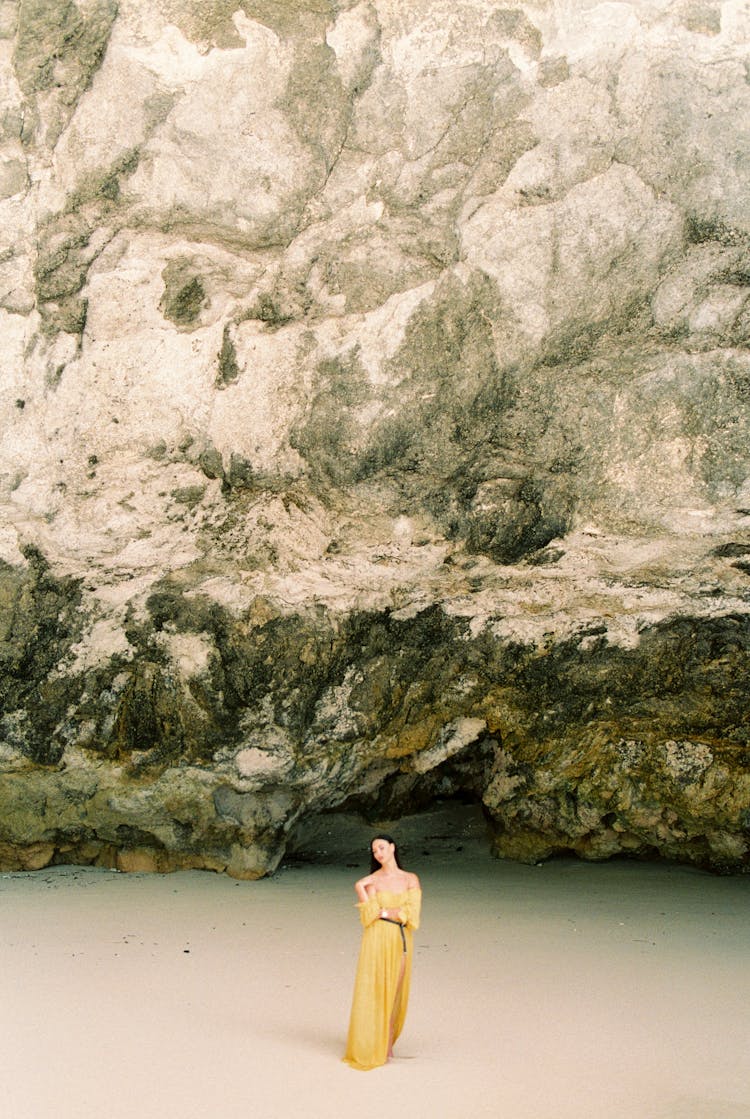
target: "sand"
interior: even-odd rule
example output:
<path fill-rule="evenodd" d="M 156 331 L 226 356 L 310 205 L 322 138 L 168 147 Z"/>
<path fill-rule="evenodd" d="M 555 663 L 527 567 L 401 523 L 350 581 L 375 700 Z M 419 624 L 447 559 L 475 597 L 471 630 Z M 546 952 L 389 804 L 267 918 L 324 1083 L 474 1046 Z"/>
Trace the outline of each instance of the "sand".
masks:
<path fill-rule="evenodd" d="M 741 1119 L 750 1118 L 750 878 L 718 878 L 687 867 L 621 862 L 593 865 L 565 859 L 534 868 L 498 862 L 479 851 L 410 859 L 424 887 L 423 925 L 417 935 L 412 1000 L 396 1061 L 369 1073 L 356 1072 L 341 1063 L 359 936 L 352 883 L 358 872 L 343 865 L 284 868 L 272 879 L 251 883 L 200 872 L 151 877 L 69 867 L 0 876 L 0 961 L 2 968 L 1 1119 L 315 1119 L 322 1116 L 545 1119 Z"/>

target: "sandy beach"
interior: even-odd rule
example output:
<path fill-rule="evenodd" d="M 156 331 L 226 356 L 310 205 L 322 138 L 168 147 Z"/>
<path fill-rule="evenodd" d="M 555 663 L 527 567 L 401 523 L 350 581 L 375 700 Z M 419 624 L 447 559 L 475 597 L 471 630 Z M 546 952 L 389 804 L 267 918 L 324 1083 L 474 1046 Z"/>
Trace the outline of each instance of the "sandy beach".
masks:
<path fill-rule="evenodd" d="M 404 1115 L 437 1119 L 478 1116 L 530 1119 L 744 1119 L 750 1115 L 750 880 L 721 878 L 680 866 L 623 862 L 595 865 L 561 859 L 536 868 L 500 862 L 475 849 L 409 859 L 422 878 L 425 897 L 422 929 L 417 933 L 412 1003 L 396 1061 L 367 1074 L 341 1064 L 359 936 L 352 885 L 358 870 L 345 866 L 285 866 L 271 879 L 248 883 L 201 872 L 147 876 L 68 867 L 0 876 L 0 959 L 3 979 L 0 1114 L 6 1119 L 221 1119 Z"/>

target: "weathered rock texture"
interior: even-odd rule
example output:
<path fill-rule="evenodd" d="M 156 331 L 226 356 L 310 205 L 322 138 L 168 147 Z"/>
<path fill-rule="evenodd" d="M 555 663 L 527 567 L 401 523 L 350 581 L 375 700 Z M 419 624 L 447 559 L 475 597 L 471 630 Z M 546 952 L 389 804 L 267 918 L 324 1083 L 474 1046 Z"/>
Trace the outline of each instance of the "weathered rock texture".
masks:
<path fill-rule="evenodd" d="M 483 803 L 499 854 L 535 860 L 557 852 L 657 854 L 725 870 L 750 867 L 750 400 L 749 9 L 741 0 L 509 3 L 461 0 L 4 0 L 0 5 L 0 663 L 0 866 L 38 867 L 52 861 L 96 862 L 128 868 L 211 867 L 249 878 L 274 870 L 294 828 L 322 811 L 394 818 L 451 795 Z"/>

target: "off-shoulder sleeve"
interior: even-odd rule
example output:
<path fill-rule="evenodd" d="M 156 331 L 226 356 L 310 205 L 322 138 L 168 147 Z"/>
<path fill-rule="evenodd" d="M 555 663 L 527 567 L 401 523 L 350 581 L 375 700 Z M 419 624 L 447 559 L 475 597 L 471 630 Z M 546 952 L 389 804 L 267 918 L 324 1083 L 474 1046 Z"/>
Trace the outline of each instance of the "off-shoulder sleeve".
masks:
<path fill-rule="evenodd" d="M 378 917 L 380 912 L 380 906 L 376 897 L 370 897 L 367 901 L 357 903 L 356 907 L 359 911 L 361 923 L 365 928 L 373 923 Z"/>
<path fill-rule="evenodd" d="M 421 911 L 421 902 L 422 896 L 421 889 L 417 888 L 412 888 L 407 891 L 405 904 L 401 908 L 400 912 L 404 915 L 406 927 L 415 930 L 419 928 Z"/>

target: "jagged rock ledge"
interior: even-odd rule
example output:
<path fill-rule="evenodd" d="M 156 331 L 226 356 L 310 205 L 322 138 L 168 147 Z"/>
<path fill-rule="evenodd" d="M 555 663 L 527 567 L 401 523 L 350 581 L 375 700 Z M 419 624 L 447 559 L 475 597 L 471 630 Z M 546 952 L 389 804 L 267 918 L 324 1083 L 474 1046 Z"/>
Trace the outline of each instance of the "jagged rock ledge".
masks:
<path fill-rule="evenodd" d="M 51 862 L 90 862 L 128 869 L 203 867 L 251 878 L 275 869 L 296 826 L 317 813 L 356 812 L 365 820 L 395 819 L 452 796 L 482 804 L 497 854 L 531 862 L 565 851 L 596 859 L 624 853 L 686 860 L 718 870 L 747 869 L 750 820 L 750 748 L 747 723 L 749 619 L 744 595 L 729 601 L 712 580 L 734 562 L 724 556 L 704 556 L 702 583 L 687 592 L 685 575 L 656 590 L 646 576 L 660 562 L 650 541 L 617 557 L 611 541 L 585 536 L 555 563 L 503 569 L 472 556 L 437 562 L 412 604 L 336 612 L 333 602 L 346 588 L 328 585 L 331 602 L 285 610 L 271 596 L 248 593 L 244 609 L 219 604 L 216 572 L 187 585 L 171 576 L 149 590 L 141 621 L 131 620 L 122 649 L 93 666 L 85 662 L 107 631 L 101 619 L 82 633 L 81 582 L 54 579 L 38 555 L 31 553 L 25 580 L 9 568 L 3 575 L 4 603 L 12 601 L 5 664 L 3 778 L 0 788 L 0 864 L 7 868 L 44 866 Z M 675 608 L 671 617 L 653 619 L 668 589 Z M 594 557 L 606 562 L 606 578 L 592 576 Z M 681 561 L 696 571 L 695 556 Z"/>

